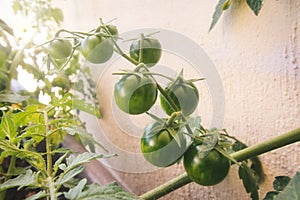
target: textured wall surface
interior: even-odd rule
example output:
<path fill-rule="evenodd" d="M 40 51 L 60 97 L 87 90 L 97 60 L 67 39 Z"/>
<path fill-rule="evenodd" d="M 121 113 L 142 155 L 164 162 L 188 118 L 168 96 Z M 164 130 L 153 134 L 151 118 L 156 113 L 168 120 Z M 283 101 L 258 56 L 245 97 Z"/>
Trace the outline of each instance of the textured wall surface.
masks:
<path fill-rule="evenodd" d="M 266 0 L 259 16 L 255 16 L 242 0 L 235 0 L 233 5 L 221 18 L 214 29 L 208 34 L 211 17 L 217 1 L 199 0 L 184 1 L 176 0 L 157 1 L 153 0 L 133 0 L 129 1 L 95 0 L 84 1 L 78 0 L 58 1 L 65 13 L 65 20 L 64 27 L 74 30 L 90 30 L 97 25 L 99 16 L 106 20 L 117 18 L 114 23 L 118 26 L 121 32 L 130 31 L 134 29 L 151 27 L 168 29 L 182 34 L 194 41 L 205 50 L 219 71 L 225 91 L 225 117 L 223 127 L 249 145 L 255 144 L 296 128 L 300 126 L 300 6 L 300 2 L 296 0 L 284 0 L 270 1 Z M 122 68 L 117 62 L 104 72 L 95 66 L 91 66 L 97 79 L 102 112 L 104 117 L 98 121 L 88 120 L 90 129 L 100 141 L 104 138 L 98 135 L 99 126 L 105 132 L 105 136 L 123 151 L 138 153 L 138 138 L 123 133 L 115 123 L 111 108 L 111 99 L 113 82 L 109 73 Z M 205 199 L 210 200 L 237 199 L 249 199 L 242 186 L 234 166 L 227 180 L 213 187 L 202 187 L 195 184 L 190 184 L 163 198 L 164 199 Z M 294 144 L 287 147 L 270 152 L 261 156 L 268 179 L 261 185 L 261 198 L 272 186 L 273 177 L 282 174 L 293 176 L 296 171 L 300 169 L 300 144 Z M 167 168 L 145 173 L 128 173 L 111 169 L 118 179 L 126 183 L 128 188 L 138 195 L 161 184 L 184 171 L 182 165 Z M 143 163 L 138 160 L 129 160 L 125 158 L 114 158 L 113 163 L 119 167 L 123 165 L 130 165 L 132 170 L 141 171 Z M 210 120 L 203 116 L 203 122 Z"/>

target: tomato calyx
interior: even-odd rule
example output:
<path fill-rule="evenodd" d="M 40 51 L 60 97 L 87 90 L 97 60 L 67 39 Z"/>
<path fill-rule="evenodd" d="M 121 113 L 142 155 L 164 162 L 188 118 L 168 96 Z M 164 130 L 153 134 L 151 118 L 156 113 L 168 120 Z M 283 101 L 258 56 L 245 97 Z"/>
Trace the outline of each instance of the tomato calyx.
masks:
<path fill-rule="evenodd" d="M 165 87 L 164 92 L 166 94 L 161 94 L 160 97 L 160 102 L 164 112 L 168 115 L 170 116 L 173 112 L 182 110 L 181 111 L 184 116 L 188 116 L 192 114 L 196 109 L 198 105 L 199 99 L 199 94 L 198 90 L 191 80 L 187 81 L 183 78 L 183 72 L 181 71 L 175 80 L 171 82 Z"/>
<path fill-rule="evenodd" d="M 131 58 L 132 59 L 139 63 L 144 63 L 147 67 L 151 67 L 157 64 L 159 61 L 161 57 L 162 52 L 162 48 L 160 42 L 155 38 L 141 34 L 141 35 L 140 39 L 134 40 L 130 46 L 129 54 Z"/>

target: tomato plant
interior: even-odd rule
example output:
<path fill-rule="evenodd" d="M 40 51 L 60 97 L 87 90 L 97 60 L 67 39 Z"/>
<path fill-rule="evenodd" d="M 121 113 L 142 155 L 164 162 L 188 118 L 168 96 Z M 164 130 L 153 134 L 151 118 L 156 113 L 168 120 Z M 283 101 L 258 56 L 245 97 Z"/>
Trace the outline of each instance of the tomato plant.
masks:
<path fill-rule="evenodd" d="M 162 74 L 152 72 L 148 69 L 159 62 L 162 52 L 161 43 L 156 39 L 142 34 L 140 39 L 136 40 L 131 44 L 129 55 L 125 54 L 116 42 L 118 35 L 117 26 L 104 24 L 100 18 L 100 27 L 88 32 L 74 32 L 62 29 L 55 34 L 55 38 L 43 44 L 49 43 L 48 51 L 31 41 L 22 49 L 3 45 L 8 39 L 1 38 L 0 45 L 0 79 L 8 83 L 1 85 L 0 118 L 0 140 L 1 162 L 8 160 L 9 166 L 1 168 L 0 199 L 5 199 L 7 189 L 15 187 L 24 188 L 34 188 L 38 191 L 29 199 L 90 198 L 104 198 L 108 196 L 112 199 L 118 199 L 121 193 L 131 199 L 141 199 L 135 195 L 127 193 L 112 185 L 101 187 L 95 184 L 87 185 L 85 179 L 79 180 L 75 178 L 83 169 L 82 164 L 104 156 L 95 152 L 95 144 L 101 145 L 92 139 L 91 135 L 84 130 L 85 126 L 74 114 L 83 111 L 95 114 L 93 105 L 86 104 L 83 99 L 79 100 L 72 92 L 71 88 L 85 97 L 92 96 L 89 100 L 95 98 L 90 89 L 85 90 L 84 83 L 94 86 L 92 79 L 88 76 L 83 80 L 78 81 L 75 87 L 71 87 L 75 83 L 69 79 L 79 72 L 89 73 L 79 62 L 79 52 L 91 63 L 104 63 L 110 59 L 114 50 L 137 67 L 134 71 L 124 71 L 121 78 L 116 82 L 114 89 L 114 97 L 117 105 L 122 111 L 134 115 L 144 113 L 156 120 L 145 128 L 140 141 L 141 151 L 148 162 L 159 167 L 167 167 L 182 160 L 186 173 L 141 196 L 142 199 L 156 199 L 184 185 L 193 181 L 201 185 L 208 186 L 220 183 L 227 175 L 230 169 L 231 163 L 239 165 L 239 177 L 253 200 L 258 200 L 258 178 L 263 175 L 262 165 L 256 156 L 300 140 L 300 128 L 250 148 L 222 129 L 207 130 L 201 125 L 200 117 L 191 117 L 199 102 L 199 93 L 192 80 L 185 80 L 182 73 L 173 81 L 164 88 L 155 79 L 156 74 L 169 80 L 173 79 Z M 30 73 L 41 83 L 33 95 L 28 93 L 31 99 L 40 94 L 49 94 L 50 102 L 46 105 L 39 103 L 37 99 L 28 100 L 29 96 L 15 96 L 10 93 L 12 79 L 16 77 L 17 67 L 21 67 Z M 57 147 L 66 133 L 80 139 L 92 152 L 75 155 L 70 155 L 71 151 Z M 167 119 L 156 116 L 149 111 L 156 102 L 158 91 L 160 92 L 160 106 L 169 115 Z M 2 37 L 7 34 L 14 38 L 13 32 L 7 24 L 0 20 L 0 32 Z M 54 19 L 60 21 L 59 9 L 49 8 L 43 14 L 57 13 L 43 19 L 45 20 Z M 221 0 L 216 12 L 221 12 L 229 7 L 231 2 Z M 30 167 L 21 170 L 16 164 L 17 158 L 26 161 Z M 15 0 L 14 7 L 18 10 L 30 4 Z M 50 54 L 44 59 L 40 59 L 39 55 L 28 54 L 28 52 Z M 45 144 L 45 150 L 39 151 L 36 147 L 40 145 L 42 140 Z M 31 6 L 40 4 L 44 7 L 46 1 L 39 1 Z M 47 79 L 57 72 L 53 81 Z M 64 37 L 58 35 L 62 32 L 70 35 Z M 60 154 L 58 160 L 52 159 L 56 154 Z M 45 61 L 41 67 L 37 61 Z M 47 69 L 39 70 L 47 64 Z M 32 45 L 37 48 L 28 50 Z M 45 10 L 35 8 L 34 11 Z M 55 86 L 55 94 L 51 88 Z M 214 15 L 215 20 L 220 16 Z M 72 188 L 65 188 L 66 184 Z M 23 12 L 28 14 L 28 9 Z"/>
<path fill-rule="evenodd" d="M 178 125 L 174 124 L 170 126 L 166 126 L 163 122 L 155 121 L 147 125 L 144 131 L 143 135 L 141 139 L 141 150 L 144 156 L 148 162 L 156 166 L 161 167 L 166 167 L 171 165 L 177 162 L 182 156 L 186 149 L 186 139 L 182 133 L 178 130 Z M 178 138 L 178 142 L 174 137 L 176 136 Z"/>
<path fill-rule="evenodd" d="M 184 167 L 189 177 L 195 182 L 201 185 L 208 186 L 214 185 L 219 183 L 224 180 L 228 173 L 230 168 L 230 161 L 218 151 L 214 149 L 208 152 L 204 152 L 200 150 L 202 145 L 191 145 L 184 155 L 183 164 L 184 162 Z"/>
<path fill-rule="evenodd" d="M 72 44 L 67 40 L 58 39 L 54 39 L 49 45 L 48 50 L 50 57 L 54 59 L 64 59 L 70 56 L 72 52 Z"/>
<path fill-rule="evenodd" d="M 107 61 L 112 57 L 113 53 L 113 46 L 107 37 L 100 35 L 92 35 L 87 37 L 82 41 L 81 46 L 81 51 L 82 55 L 86 58 L 87 61 L 97 64 L 106 62 Z"/>
<path fill-rule="evenodd" d="M 147 67 L 151 67 L 158 63 L 158 62 L 160 59 L 162 53 L 161 46 L 160 42 L 156 39 L 155 38 L 143 37 L 142 35 L 141 39 L 136 40 L 131 44 L 130 49 L 130 57 L 138 62 L 146 64 Z"/>
<path fill-rule="evenodd" d="M 123 75 L 118 81 L 115 85 L 114 90 L 114 98 L 116 103 L 121 110 L 129 114 L 140 114 L 145 112 L 149 110 L 153 106 L 156 101 L 157 97 L 157 89 L 156 82 L 150 76 L 144 75 L 141 72 L 137 74 L 131 74 Z"/>
<path fill-rule="evenodd" d="M 195 85 L 191 82 L 188 82 L 181 78 L 178 79 L 174 81 L 176 82 L 171 82 L 165 89 L 166 92 L 177 107 L 181 111 L 184 116 L 188 116 L 194 112 L 198 105 L 199 99 L 199 94 L 198 90 Z M 166 114 L 170 115 L 174 112 L 176 111 L 164 95 L 160 94 L 160 101 L 162 108 Z"/>

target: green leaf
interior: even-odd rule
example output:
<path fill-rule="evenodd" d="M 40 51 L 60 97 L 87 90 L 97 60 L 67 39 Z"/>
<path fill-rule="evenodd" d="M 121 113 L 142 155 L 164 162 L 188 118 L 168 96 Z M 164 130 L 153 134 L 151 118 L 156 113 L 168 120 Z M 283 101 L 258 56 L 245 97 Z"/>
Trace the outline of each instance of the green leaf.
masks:
<path fill-rule="evenodd" d="M 220 0 L 217 5 L 215 9 L 215 12 L 214 12 L 212 21 L 210 26 L 209 31 L 211 31 L 216 24 L 222 14 L 224 10 L 228 9 L 228 8 L 230 5 L 230 0 Z"/>
<path fill-rule="evenodd" d="M 286 186 L 287 186 L 291 179 L 290 177 L 286 176 L 279 176 L 275 177 L 275 179 L 273 183 L 273 188 L 277 191 L 283 191 Z"/>
<path fill-rule="evenodd" d="M 280 192 L 276 197 L 275 195 L 274 200 L 299 200 L 300 198 L 300 189 L 299 191 L 300 185 L 300 172 L 297 172 L 296 174 L 291 180 L 282 192 Z"/>
<path fill-rule="evenodd" d="M 67 164 L 65 169 L 63 169 L 64 171 L 64 173 L 66 173 L 70 170 L 78 166 L 91 161 L 98 158 L 103 158 L 104 156 L 103 154 L 93 153 L 87 152 L 85 152 L 76 156 L 72 155 L 66 159 L 66 162 Z"/>
<path fill-rule="evenodd" d="M 77 167 L 68 171 L 67 173 L 63 173 L 56 182 L 55 184 L 59 187 L 65 183 L 69 181 L 77 175 L 81 173 L 84 169 L 84 167 L 82 166 L 78 166 L 80 167 Z"/>
<path fill-rule="evenodd" d="M 273 200 L 275 196 L 279 194 L 279 192 L 275 191 L 269 191 L 271 192 L 267 192 L 267 193 L 263 200 Z"/>
<path fill-rule="evenodd" d="M 64 153 L 64 155 L 60 156 L 56 161 L 53 167 L 53 173 L 55 176 L 57 172 L 59 168 L 59 167 L 65 159 L 70 153 L 71 152 L 68 152 Z"/>
<path fill-rule="evenodd" d="M 5 31 L 11 35 L 14 35 L 13 30 L 10 26 L 9 26 L 1 19 L 0 20 L 0 27 Z"/>
<path fill-rule="evenodd" d="M 261 10 L 263 4 L 263 0 L 246 0 L 246 1 L 248 5 L 252 10 L 255 14 L 256 15 L 258 15 L 260 10 Z"/>
<path fill-rule="evenodd" d="M 91 133 L 88 132 L 84 129 L 78 126 L 72 126 L 70 127 L 62 127 L 62 130 L 64 130 L 70 135 L 74 136 L 78 135 L 83 146 L 88 146 L 90 150 L 90 151 L 95 152 L 95 144 L 107 152 L 108 152 L 103 145 L 96 141 Z"/>
<path fill-rule="evenodd" d="M 93 184 L 84 186 L 86 184 L 86 180 L 81 180 L 77 187 L 74 188 L 64 193 L 64 194 L 67 199 L 74 200 L 93 200 L 97 199 L 106 200 L 141 200 L 141 198 L 131 193 L 130 193 L 121 187 L 116 183 L 115 182 L 104 186 L 101 186 L 97 184 Z"/>
<path fill-rule="evenodd" d="M 47 196 L 46 192 L 45 191 L 41 191 L 37 193 L 33 195 L 32 195 L 29 197 L 24 200 L 37 200 Z"/>
<path fill-rule="evenodd" d="M 9 118 L 4 112 L 1 120 L 0 129 L 0 137 L 3 138 L 8 137 L 9 139 L 9 140 L 13 141 L 17 134 L 16 128 L 15 125 L 11 119 L 12 118 Z"/>
<path fill-rule="evenodd" d="M 79 196 L 83 190 L 87 182 L 87 179 L 84 179 L 80 180 L 78 184 L 74 187 L 67 192 L 69 193 L 65 193 L 65 197 L 68 199 L 78 199 Z"/>
<path fill-rule="evenodd" d="M 46 173 L 46 166 L 45 161 L 41 154 L 38 153 L 33 151 L 23 150 L 20 149 L 17 154 L 16 156 L 21 159 L 24 159 L 32 166 L 43 173 Z"/>
<path fill-rule="evenodd" d="M 28 100 L 28 98 L 30 97 L 17 94 L 9 93 L 3 93 L 5 94 L 0 94 L 1 103 L 2 102 L 18 103 L 20 102 Z"/>
<path fill-rule="evenodd" d="M 263 182 L 264 178 L 265 178 L 265 174 L 263 170 L 262 164 L 259 158 L 255 156 L 251 158 L 250 159 L 251 163 L 251 168 L 254 172 L 255 175 L 258 182 L 259 183 Z M 247 145 L 246 145 L 240 141 L 236 140 L 232 146 L 232 149 L 235 151 L 239 151 L 245 148 L 247 148 Z"/>
<path fill-rule="evenodd" d="M 12 178 L 1 184 L 0 185 L 0 191 L 2 191 L 6 190 L 10 188 L 19 187 L 23 187 L 37 184 L 36 181 L 36 174 L 31 171 L 32 170 L 27 170 L 25 174 L 22 174 L 16 177 L 17 178 Z"/>
<path fill-rule="evenodd" d="M 86 152 L 83 153 L 76 156 L 72 154 L 67 158 L 66 159 L 66 164 L 60 164 L 59 167 L 63 172 L 60 174 L 58 179 L 56 183 L 58 186 L 58 187 L 67 182 L 83 171 L 84 167 L 82 166 L 81 165 L 89 162 L 95 159 L 104 157 L 102 154 Z"/>
<path fill-rule="evenodd" d="M 247 162 L 242 162 L 242 164 L 239 168 L 239 171 L 238 171 L 240 179 L 242 179 L 244 187 L 245 188 L 247 193 L 250 193 L 252 200 L 259 200 L 259 196 L 258 191 L 259 187 L 258 186 L 254 175 L 253 174 L 252 169 L 245 163 Z"/>
<path fill-rule="evenodd" d="M 83 100 L 74 99 L 73 102 L 73 108 L 76 109 L 86 112 L 95 116 L 99 118 L 101 118 L 101 116 L 100 112 L 97 108 L 97 107 L 93 105 L 86 102 L 82 99 Z"/>

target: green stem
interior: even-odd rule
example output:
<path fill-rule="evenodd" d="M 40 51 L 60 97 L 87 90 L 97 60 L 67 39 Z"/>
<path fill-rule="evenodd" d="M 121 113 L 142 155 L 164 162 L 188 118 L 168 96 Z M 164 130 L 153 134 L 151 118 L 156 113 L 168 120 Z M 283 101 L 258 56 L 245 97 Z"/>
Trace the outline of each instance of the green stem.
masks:
<path fill-rule="evenodd" d="M 262 154 L 282 147 L 300 141 L 300 128 L 291 131 L 271 139 L 261 143 L 257 144 L 234 153 L 230 154 L 234 159 L 238 161 L 242 161 L 248 159 L 252 157 L 257 156 Z M 140 196 L 142 199 L 149 200 L 157 199 L 183 186 L 187 184 L 192 182 L 188 177 L 187 173 L 183 173 L 183 174 L 157 187 L 152 190 L 145 193 Z"/>
<path fill-rule="evenodd" d="M 7 175 L 4 180 L 4 182 L 8 180 L 11 176 L 11 175 L 15 168 L 16 161 L 16 157 L 17 156 L 13 155 L 12 154 L 9 166 L 7 173 Z M 1 192 L 0 195 L 0 200 L 4 200 L 6 195 L 6 190 L 5 190 Z"/>
<path fill-rule="evenodd" d="M 170 193 L 176 189 L 181 187 L 191 182 L 192 182 L 185 172 L 175 178 L 159 186 L 153 190 L 149 191 L 148 192 L 141 195 L 140 197 L 143 199 L 148 200 L 152 200 L 157 199 L 169 193 Z"/>
<path fill-rule="evenodd" d="M 56 193 L 56 189 L 54 183 L 53 184 L 52 173 L 52 156 L 51 143 L 50 139 L 51 133 L 51 131 L 49 131 L 48 124 L 48 115 L 46 111 L 44 113 L 44 117 L 46 129 L 46 138 L 45 136 L 46 144 L 46 149 L 47 167 L 47 173 L 48 189 L 50 194 L 47 197 L 48 200 L 50 196 L 50 198 L 51 200 L 55 200 L 57 199 L 55 193 Z"/>
<path fill-rule="evenodd" d="M 231 155 L 235 160 L 240 161 L 265 153 L 275 149 L 277 149 L 290 144 L 300 141 L 300 127 L 296 129 L 291 131 L 271 139 L 261 143 L 252 146 L 231 154 Z"/>

